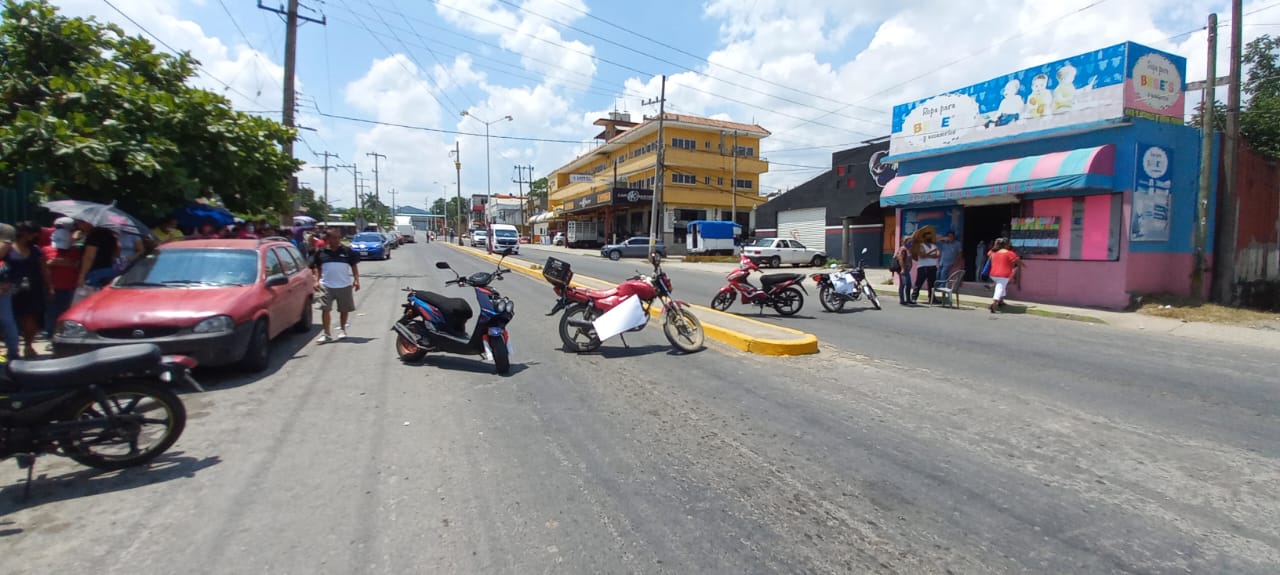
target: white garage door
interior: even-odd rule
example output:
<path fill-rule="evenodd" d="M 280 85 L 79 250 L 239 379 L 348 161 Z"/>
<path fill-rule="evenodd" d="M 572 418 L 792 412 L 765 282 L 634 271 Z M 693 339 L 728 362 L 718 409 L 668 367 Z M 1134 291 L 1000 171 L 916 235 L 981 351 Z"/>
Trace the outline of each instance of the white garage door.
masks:
<path fill-rule="evenodd" d="M 825 207 L 782 211 L 778 213 L 778 230 L 777 237 L 781 238 L 798 240 L 808 248 L 815 250 L 825 250 Z"/>

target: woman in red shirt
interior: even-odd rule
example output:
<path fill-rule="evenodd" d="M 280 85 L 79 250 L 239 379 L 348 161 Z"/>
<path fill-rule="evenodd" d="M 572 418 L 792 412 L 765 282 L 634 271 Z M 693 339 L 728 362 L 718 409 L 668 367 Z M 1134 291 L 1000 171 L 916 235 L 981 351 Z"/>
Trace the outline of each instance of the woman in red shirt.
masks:
<path fill-rule="evenodd" d="M 1013 277 L 1016 268 L 1023 267 L 1023 263 L 1014 251 L 1009 249 L 1007 238 L 996 238 L 993 249 L 988 255 L 990 263 L 990 277 L 995 284 L 993 300 L 989 307 L 990 313 L 995 313 L 998 307 L 1002 305 L 1007 292 L 1008 281 Z"/>

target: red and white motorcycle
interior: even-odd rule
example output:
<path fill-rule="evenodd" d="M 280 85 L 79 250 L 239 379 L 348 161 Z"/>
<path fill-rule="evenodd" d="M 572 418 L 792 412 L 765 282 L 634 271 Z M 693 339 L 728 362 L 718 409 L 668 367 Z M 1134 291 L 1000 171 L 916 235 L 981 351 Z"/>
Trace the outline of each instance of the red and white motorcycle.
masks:
<path fill-rule="evenodd" d="M 727 275 L 728 284 L 720 289 L 711 301 L 711 307 L 721 312 L 729 309 L 740 294 L 743 305 L 753 304 L 759 307 L 761 312 L 765 306 L 771 307 L 781 315 L 786 316 L 794 315 L 802 309 L 804 302 L 803 285 L 804 275 L 797 273 L 764 274 L 760 279 L 762 288 L 758 288 L 749 282 L 749 277 L 752 271 L 759 271 L 759 267 L 749 258 L 744 255 L 740 260 L 739 267 Z"/>

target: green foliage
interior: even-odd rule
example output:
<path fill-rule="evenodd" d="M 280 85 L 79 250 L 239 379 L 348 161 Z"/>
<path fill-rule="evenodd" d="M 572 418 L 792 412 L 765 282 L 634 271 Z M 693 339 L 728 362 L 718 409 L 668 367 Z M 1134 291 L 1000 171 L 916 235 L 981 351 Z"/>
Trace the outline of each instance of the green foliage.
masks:
<path fill-rule="evenodd" d="M 187 85 L 199 64 L 188 53 L 173 55 L 157 52 L 149 40 L 125 35 L 119 27 L 92 19 L 62 17 L 46 0 L 24 1 L 4 0 L 0 30 L 0 181 L 12 181 L 24 171 L 44 177 L 47 191 L 55 195 L 104 202 L 114 201 L 141 216 L 162 214 L 196 197 L 217 195 L 230 211 L 287 211 L 290 204 L 284 181 L 300 164 L 280 149 L 295 134 L 274 121 L 234 111 L 225 97 Z"/>
<path fill-rule="evenodd" d="M 1240 127 L 1242 134 L 1252 148 L 1268 155 L 1280 158 L 1280 40 L 1266 34 L 1248 43 L 1242 53 L 1243 63 L 1248 72 L 1242 87 L 1245 105 L 1240 117 Z"/>

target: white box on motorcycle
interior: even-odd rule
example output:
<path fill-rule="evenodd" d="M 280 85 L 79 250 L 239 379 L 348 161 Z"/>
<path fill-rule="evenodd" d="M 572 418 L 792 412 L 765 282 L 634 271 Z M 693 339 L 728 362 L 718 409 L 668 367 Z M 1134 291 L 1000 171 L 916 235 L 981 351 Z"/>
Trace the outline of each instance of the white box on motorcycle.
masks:
<path fill-rule="evenodd" d="M 839 272 L 830 274 L 833 287 L 836 293 L 847 295 L 852 293 L 858 286 L 853 273 L 849 272 Z"/>
<path fill-rule="evenodd" d="M 564 287 L 569 285 L 573 277 L 573 273 L 568 262 L 553 257 L 549 257 L 543 267 L 542 274 L 547 281 L 553 285 L 559 287 Z"/>

